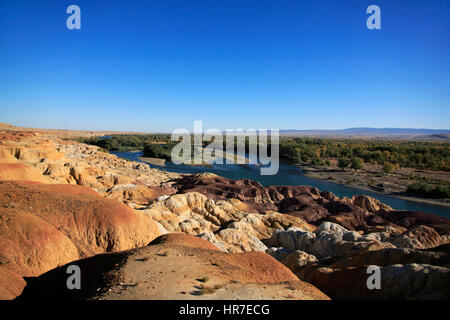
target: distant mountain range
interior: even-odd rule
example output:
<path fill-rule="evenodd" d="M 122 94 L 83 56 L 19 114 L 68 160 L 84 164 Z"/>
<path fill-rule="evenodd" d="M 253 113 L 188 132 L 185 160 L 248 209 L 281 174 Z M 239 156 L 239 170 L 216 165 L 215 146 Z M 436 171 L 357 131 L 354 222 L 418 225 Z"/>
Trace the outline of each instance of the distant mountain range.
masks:
<path fill-rule="evenodd" d="M 365 138 L 384 138 L 401 139 L 410 138 L 428 140 L 437 140 L 450 141 L 450 130 L 444 129 L 425 129 L 403 128 L 380 128 L 358 127 L 356 128 L 351 128 L 339 130 L 298 130 L 294 129 L 290 130 L 280 130 L 280 134 L 284 136 L 325 137 L 339 137 L 358 138 L 356 137 Z"/>

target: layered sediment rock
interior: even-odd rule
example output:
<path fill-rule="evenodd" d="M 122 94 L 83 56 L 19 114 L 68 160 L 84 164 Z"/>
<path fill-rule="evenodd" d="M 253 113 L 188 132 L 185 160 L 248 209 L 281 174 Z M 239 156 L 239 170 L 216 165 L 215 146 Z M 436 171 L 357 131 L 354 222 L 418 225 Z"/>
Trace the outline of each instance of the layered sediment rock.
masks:
<path fill-rule="evenodd" d="M 0 266 L 0 300 L 9 300 L 13 299 L 22 293 L 23 290 L 26 285 L 26 281 L 20 276 L 14 272 L 4 267 Z"/>
<path fill-rule="evenodd" d="M 70 261 L 104 252 L 119 251 L 145 245 L 160 234 L 158 227 L 149 217 L 132 209 L 120 202 L 102 197 L 92 190 L 86 187 L 67 185 L 48 185 L 0 181 L 0 216 L 0 264 L 23 276 L 35 276 Z"/>
<path fill-rule="evenodd" d="M 268 252 L 287 266 L 302 280 L 309 282 L 325 292 L 332 298 L 339 299 L 448 299 L 448 287 L 450 279 L 450 272 L 448 268 L 450 257 L 446 249 L 448 245 L 438 247 L 443 241 L 437 232 L 430 227 L 420 226 L 415 226 L 399 235 L 388 228 L 383 232 L 363 234 L 348 230 L 334 223 L 325 222 L 313 232 L 304 231 L 297 228 L 292 228 L 284 231 L 280 230 L 275 231 L 272 237 L 266 243 L 270 246 L 274 246 Z M 381 290 L 370 290 L 367 285 L 368 274 L 367 269 L 372 265 L 380 267 L 380 276 Z M 281 256 L 277 254 L 277 247 L 286 248 L 289 252 Z M 417 250 L 419 248 L 427 248 L 427 251 Z M 442 282 L 437 281 L 441 278 Z"/>
<path fill-rule="evenodd" d="M 202 234 L 204 238 L 209 240 L 223 249 L 229 252 L 254 251 L 264 251 L 268 248 L 260 241 L 271 237 L 274 230 L 287 228 L 293 226 L 300 227 L 312 231 L 315 227 L 298 218 L 274 212 L 269 212 L 265 214 L 249 213 L 242 211 L 247 209 L 246 205 L 237 199 L 218 200 L 208 199 L 206 195 L 196 192 L 190 192 L 155 199 L 146 209 L 138 210 L 155 220 L 168 232 L 180 232 L 197 235 Z"/>
<path fill-rule="evenodd" d="M 450 220 L 429 213 L 401 211 L 395 210 L 373 198 L 366 196 L 355 196 L 351 199 L 346 197 L 340 198 L 327 191 L 320 192 L 317 188 L 305 186 L 274 186 L 264 187 L 258 183 L 247 179 L 231 180 L 212 174 L 201 174 L 188 176 L 177 179 L 177 183 L 173 185 L 180 193 L 197 192 L 204 194 L 210 199 L 218 200 L 231 199 L 238 199 L 246 205 L 248 212 L 255 212 L 262 213 L 274 211 L 297 217 L 313 225 L 319 225 L 325 221 L 334 222 L 350 230 L 362 230 L 366 231 L 378 226 L 390 226 L 394 228 L 408 228 L 421 225 L 430 227 L 441 233 L 450 233 Z"/>
<path fill-rule="evenodd" d="M 67 266 L 60 267 L 29 281 L 19 300 L 38 299 L 66 300 L 89 299 L 103 300 L 132 299 L 190 299 L 194 297 L 204 299 L 329 299 L 321 291 L 306 283 L 301 281 L 287 268 L 265 253 L 257 252 L 249 252 L 232 254 L 222 252 L 209 242 L 191 235 L 179 234 L 168 234 L 157 239 L 145 247 L 119 253 L 105 254 L 74 262 L 81 269 L 81 290 L 67 290 L 65 283 L 67 276 L 66 272 Z"/>
<path fill-rule="evenodd" d="M 110 154 L 99 151 L 98 147 L 63 140 L 57 137 L 49 137 L 39 133 L 27 132 L 2 132 L 0 136 L 0 180 L 18 181 L 23 180 L 57 184 L 75 184 L 90 187 L 102 194 L 128 203 L 141 204 L 146 204 L 153 199 L 162 195 L 172 194 L 176 191 L 170 188 L 170 180 L 181 176 L 177 174 L 164 172 L 150 168 L 147 164 L 127 161 Z"/>
<path fill-rule="evenodd" d="M 360 266 L 335 269 L 334 268 L 309 266 L 304 269 L 300 276 L 303 280 L 311 283 L 328 294 L 331 298 L 338 299 L 450 299 L 449 289 L 450 283 L 450 269 L 443 267 L 424 264 L 413 264 L 400 264 L 388 265 L 380 268 L 380 289 L 374 289 L 370 290 L 367 285 L 368 274 L 366 266 Z"/>

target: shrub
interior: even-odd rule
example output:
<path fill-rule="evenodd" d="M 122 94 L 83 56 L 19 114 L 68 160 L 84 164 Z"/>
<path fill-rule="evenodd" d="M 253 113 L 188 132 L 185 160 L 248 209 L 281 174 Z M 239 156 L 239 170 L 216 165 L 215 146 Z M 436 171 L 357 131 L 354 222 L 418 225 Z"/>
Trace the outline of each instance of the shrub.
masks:
<path fill-rule="evenodd" d="M 394 169 L 393 163 L 392 165 L 390 162 L 385 162 L 383 166 L 383 172 L 387 173 L 391 173 Z"/>
<path fill-rule="evenodd" d="M 196 280 L 200 281 L 198 282 L 203 282 L 204 283 L 208 281 L 210 279 L 208 277 L 204 277 Z"/>
<path fill-rule="evenodd" d="M 349 159 L 342 157 L 338 159 L 338 163 L 337 164 L 339 168 L 344 169 L 348 167 L 350 163 Z"/>
<path fill-rule="evenodd" d="M 450 188 L 447 186 L 440 185 L 433 187 L 427 184 L 421 183 L 415 183 L 408 186 L 407 191 L 408 194 L 422 197 L 435 198 L 446 198 L 444 199 L 450 198 Z"/>
<path fill-rule="evenodd" d="M 355 157 L 351 159 L 351 168 L 355 170 L 358 170 L 363 168 L 363 160 L 361 158 Z"/>
<path fill-rule="evenodd" d="M 144 152 L 144 156 L 148 157 L 159 158 L 169 160 L 171 159 L 171 154 L 173 146 L 172 144 L 161 145 L 155 144 L 146 144 L 143 151 Z"/>

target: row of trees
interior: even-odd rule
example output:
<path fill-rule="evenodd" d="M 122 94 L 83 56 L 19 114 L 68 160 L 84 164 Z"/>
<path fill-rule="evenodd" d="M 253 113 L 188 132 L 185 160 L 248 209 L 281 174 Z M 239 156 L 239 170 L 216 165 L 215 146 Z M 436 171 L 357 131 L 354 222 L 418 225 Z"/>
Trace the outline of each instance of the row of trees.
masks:
<path fill-rule="evenodd" d="M 144 156 L 148 157 L 159 158 L 169 160 L 171 159 L 171 155 L 172 149 L 175 144 L 171 143 L 167 143 L 169 144 L 160 145 L 156 144 L 146 144 L 143 150 Z"/>
<path fill-rule="evenodd" d="M 446 199 L 450 198 L 450 188 L 447 186 L 442 185 L 434 186 L 422 183 L 415 183 L 413 184 L 408 186 L 407 191 L 408 194 L 410 195 L 422 197 L 435 198 L 441 198 L 439 199 L 446 198 Z"/>
<path fill-rule="evenodd" d="M 338 159 L 338 161 L 337 165 L 342 169 L 350 167 L 351 169 L 358 170 L 363 168 L 363 161 L 361 158 L 357 157 L 349 158 L 342 157 Z"/>
<path fill-rule="evenodd" d="M 280 157 L 294 163 L 302 163 L 321 164 L 330 159 L 338 159 L 338 166 L 342 168 L 350 167 L 356 169 L 360 168 L 362 163 L 381 164 L 386 172 L 392 171 L 399 167 L 409 167 L 425 169 L 450 171 L 450 145 L 445 143 L 392 141 L 378 140 L 374 141 L 356 140 L 326 139 L 306 138 L 282 138 L 280 141 Z"/>
<path fill-rule="evenodd" d="M 383 165 L 384 172 L 390 172 L 400 167 L 407 167 L 436 170 L 450 171 L 450 145 L 446 143 L 416 142 L 376 140 L 366 140 L 302 138 L 281 137 L 280 142 L 280 158 L 292 163 L 306 163 L 330 166 L 330 159 L 337 159 L 339 167 L 344 168 L 361 169 L 364 163 Z M 148 134 L 146 135 L 115 135 L 108 137 L 79 138 L 78 141 L 99 146 L 110 151 L 145 150 L 146 146 L 149 154 L 165 154 L 173 147 L 174 143 L 170 141 L 170 134 Z M 163 146 L 167 144 L 167 146 L 160 148 L 151 146 L 156 145 Z M 209 142 L 204 141 L 203 146 L 207 145 Z M 248 138 L 246 144 L 248 150 Z"/>
<path fill-rule="evenodd" d="M 170 135 L 164 134 L 150 134 L 146 135 L 117 135 L 98 137 L 91 137 L 87 138 L 83 137 L 75 139 L 80 142 L 98 146 L 105 149 L 109 151 L 123 151 L 144 150 L 146 145 L 152 145 L 165 144 L 170 142 Z"/>

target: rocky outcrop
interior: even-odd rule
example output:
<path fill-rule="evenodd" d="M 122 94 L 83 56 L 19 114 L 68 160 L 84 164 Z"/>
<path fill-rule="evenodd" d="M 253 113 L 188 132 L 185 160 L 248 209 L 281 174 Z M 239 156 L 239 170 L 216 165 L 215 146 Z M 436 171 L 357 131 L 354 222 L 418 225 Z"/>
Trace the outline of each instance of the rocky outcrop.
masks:
<path fill-rule="evenodd" d="M 282 258 L 281 262 L 287 267 L 295 274 L 299 274 L 302 269 L 306 266 L 310 264 L 313 264 L 318 262 L 317 258 L 313 255 L 300 250 L 297 250 L 287 255 L 283 258 Z"/>
<path fill-rule="evenodd" d="M 450 283 L 450 269 L 444 267 L 412 263 L 414 264 L 398 264 L 385 266 L 380 268 L 380 289 L 374 289 L 370 290 L 367 285 L 367 280 L 370 275 L 367 271 L 367 267 L 352 267 L 337 269 L 311 266 L 304 269 L 302 279 L 311 283 L 328 294 L 331 298 L 338 299 L 449 299 L 450 295 L 448 290 Z"/>
<path fill-rule="evenodd" d="M 307 230 L 315 230 L 314 226 L 308 224 L 299 218 L 274 212 L 269 212 L 265 214 L 249 213 L 241 211 L 247 209 L 246 205 L 237 199 L 217 200 L 208 199 L 206 195 L 196 192 L 191 192 L 182 194 L 176 194 L 169 197 L 158 197 L 146 209 L 138 210 L 156 221 L 168 232 L 181 232 L 201 236 L 218 245 L 223 249 L 229 252 L 256 251 L 264 251 L 268 248 L 260 241 L 270 238 L 275 230 L 288 228 L 292 226 L 301 227 Z"/>
<path fill-rule="evenodd" d="M 278 299 L 329 299 L 326 295 L 307 283 L 301 281 L 288 269 L 267 254 L 259 252 L 249 252 L 232 254 L 222 252 L 209 242 L 191 235 L 179 234 L 167 234 L 156 239 L 146 247 L 119 253 L 105 254 L 75 262 L 81 269 L 81 290 L 67 290 L 65 283 L 67 276 L 66 272 L 67 266 L 60 267 L 29 281 L 23 293 L 17 300 L 40 299 L 64 300 L 93 299 L 107 300 L 126 299 L 228 299 L 232 298 L 247 299 L 263 298 Z"/>
<path fill-rule="evenodd" d="M 10 180 L 29 181 L 47 183 L 51 182 L 44 176 L 35 168 L 25 164 L 21 163 L 0 163 L 0 180 Z"/>
<path fill-rule="evenodd" d="M 389 238 L 388 241 L 397 246 L 402 248 L 421 249 L 426 249 L 436 247 L 446 242 L 433 228 L 422 225 L 418 225 L 409 229 L 402 234 L 398 236 Z"/>
<path fill-rule="evenodd" d="M 352 197 L 352 204 L 357 206 L 366 211 L 371 213 L 375 213 L 391 211 L 394 210 L 389 206 L 387 205 L 374 198 L 362 195 L 357 195 Z"/>
<path fill-rule="evenodd" d="M 73 242 L 62 232 L 57 229 L 52 225 L 31 213 L 15 208 L 0 208 L 0 264 L 6 268 L 23 276 L 34 276 L 67 263 L 71 261 L 79 259 L 79 253 Z"/>
<path fill-rule="evenodd" d="M 174 173 L 168 173 L 150 168 L 147 164 L 120 159 L 114 155 L 102 152 L 96 147 L 63 140 L 57 137 L 49 137 L 41 134 L 29 132 L 0 133 L 0 180 L 10 180 L 19 181 L 23 180 L 57 184 L 75 184 L 90 187 L 104 195 L 129 203 L 146 205 L 150 201 L 159 196 L 173 194 L 176 190 L 170 188 L 170 180 L 181 176 Z"/>
<path fill-rule="evenodd" d="M 444 289 L 448 284 L 450 272 L 449 266 L 450 258 L 446 245 L 436 246 L 443 241 L 434 229 L 423 226 L 415 226 L 399 235 L 396 231 L 389 228 L 378 233 L 360 234 L 346 229 L 334 223 L 325 222 L 313 232 L 309 232 L 293 228 L 283 231 L 279 230 L 274 232 L 273 236 L 266 243 L 273 247 L 267 252 L 276 257 L 291 270 L 302 280 L 309 282 L 324 291 L 331 297 L 337 299 L 448 299 L 448 291 Z M 369 290 L 366 283 L 369 276 L 367 269 L 371 264 L 381 268 L 381 290 Z M 291 253 L 280 254 L 274 247 L 283 247 Z M 442 276 L 442 284 L 437 281 Z M 429 250 L 416 250 L 420 248 Z"/>
<path fill-rule="evenodd" d="M 159 197 L 169 195 L 175 193 L 175 189 L 171 188 L 163 188 L 156 186 L 137 185 L 132 183 L 128 184 L 116 184 L 112 187 L 106 191 L 108 197 L 116 199 L 125 203 L 134 204 L 138 204 L 142 205 L 150 203 L 153 200 Z"/>
<path fill-rule="evenodd" d="M 10 300 L 16 297 L 21 294 L 26 284 L 25 280 L 20 276 L 12 271 L 4 267 L 0 266 L 0 300 Z"/>
<path fill-rule="evenodd" d="M 47 185 L 16 182 L 0 182 L 0 249 L 0 260 L 2 265 L 19 274 L 27 276 L 37 275 L 73 260 L 105 252 L 119 251 L 145 245 L 160 234 L 159 230 L 154 222 L 148 216 L 136 211 L 117 201 L 105 198 L 88 188 L 79 186 L 65 185 Z"/>
<path fill-rule="evenodd" d="M 231 180 L 212 174 L 199 174 L 179 178 L 173 186 L 180 193 L 198 192 L 204 194 L 209 199 L 218 200 L 237 199 L 245 205 L 247 212 L 254 212 L 263 213 L 275 211 L 300 218 L 310 224 L 319 225 L 323 222 L 328 221 L 336 223 L 350 230 L 357 230 L 368 231 L 378 226 L 385 227 L 389 226 L 395 229 L 423 225 L 433 228 L 439 233 L 450 233 L 450 220 L 429 213 L 417 212 L 397 211 L 375 199 L 365 195 L 355 196 L 351 199 L 345 197 L 339 198 L 327 191 L 320 192 L 317 188 L 305 186 L 274 186 L 264 187 L 259 183 L 245 179 Z"/>
<path fill-rule="evenodd" d="M 405 228 L 409 228 L 421 225 L 433 228 L 440 234 L 448 234 L 450 231 L 450 220 L 444 217 L 422 212 L 394 211 L 390 211 L 381 214 L 372 218 L 371 221 L 373 225 L 378 224 L 390 224 L 395 226 L 399 226 Z"/>
<path fill-rule="evenodd" d="M 444 266 L 450 262 L 450 255 L 443 252 L 433 251 L 428 252 L 419 250 L 400 248 L 383 248 L 385 249 L 371 250 L 363 249 L 336 257 L 327 261 L 327 265 L 333 268 L 360 267 L 359 266 L 371 265 L 384 266 L 395 264 L 410 264 L 414 263 Z"/>
<path fill-rule="evenodd" d="M 438 246 L 444 241 L 434 229 L 424 226 L 415 226 L 399 234 L 398 230 L 390 227 L 366 234 L 351 231 L 335 223 L 324 222 L 313 232 L 305 231 L 298 228 L 292 228 L 285 230 L 276 230 L 266 244 L 271 247 L 266 251 L 283 263 L 301 279 L 315 285 L 333 298 L 338 299 L 442 299 L 448 298 L 448 294 L 444 288 L 448 285 L 450 256 L 445 245 Z M 382 290 L 369 290 L 366 284 L 368 277 L 367 269 L 371 264 L 381 268 L 381 282 Z M 443 277 L 443 284 L 437 282 L 438 277 Z M 394 281 L 397 276 L 398 282 Z M 412 285 L 407 284 L 412 281 Z M 436 290 L 431 289 L 436 286 Z"/>
<path fill-rule="evenodd" d="M 343 254 L 349 251 L 354 251 L 363 248 L 377 248 L 394 247 L 392 244 L 375 240 L 373 237 L 360 235 L 359 233 L 348 230 L 337 224 L 329 222 L 324 222 L 313 232 L 305 231 L 298 228 L 290 228 L 286 230 L 276 230 L 273 234 L 271 238 L 266 241 L 267 245 L 273 247 L 282 247 L 291 251 L 300 250 L 314 255 L 320 258 Z"/>

